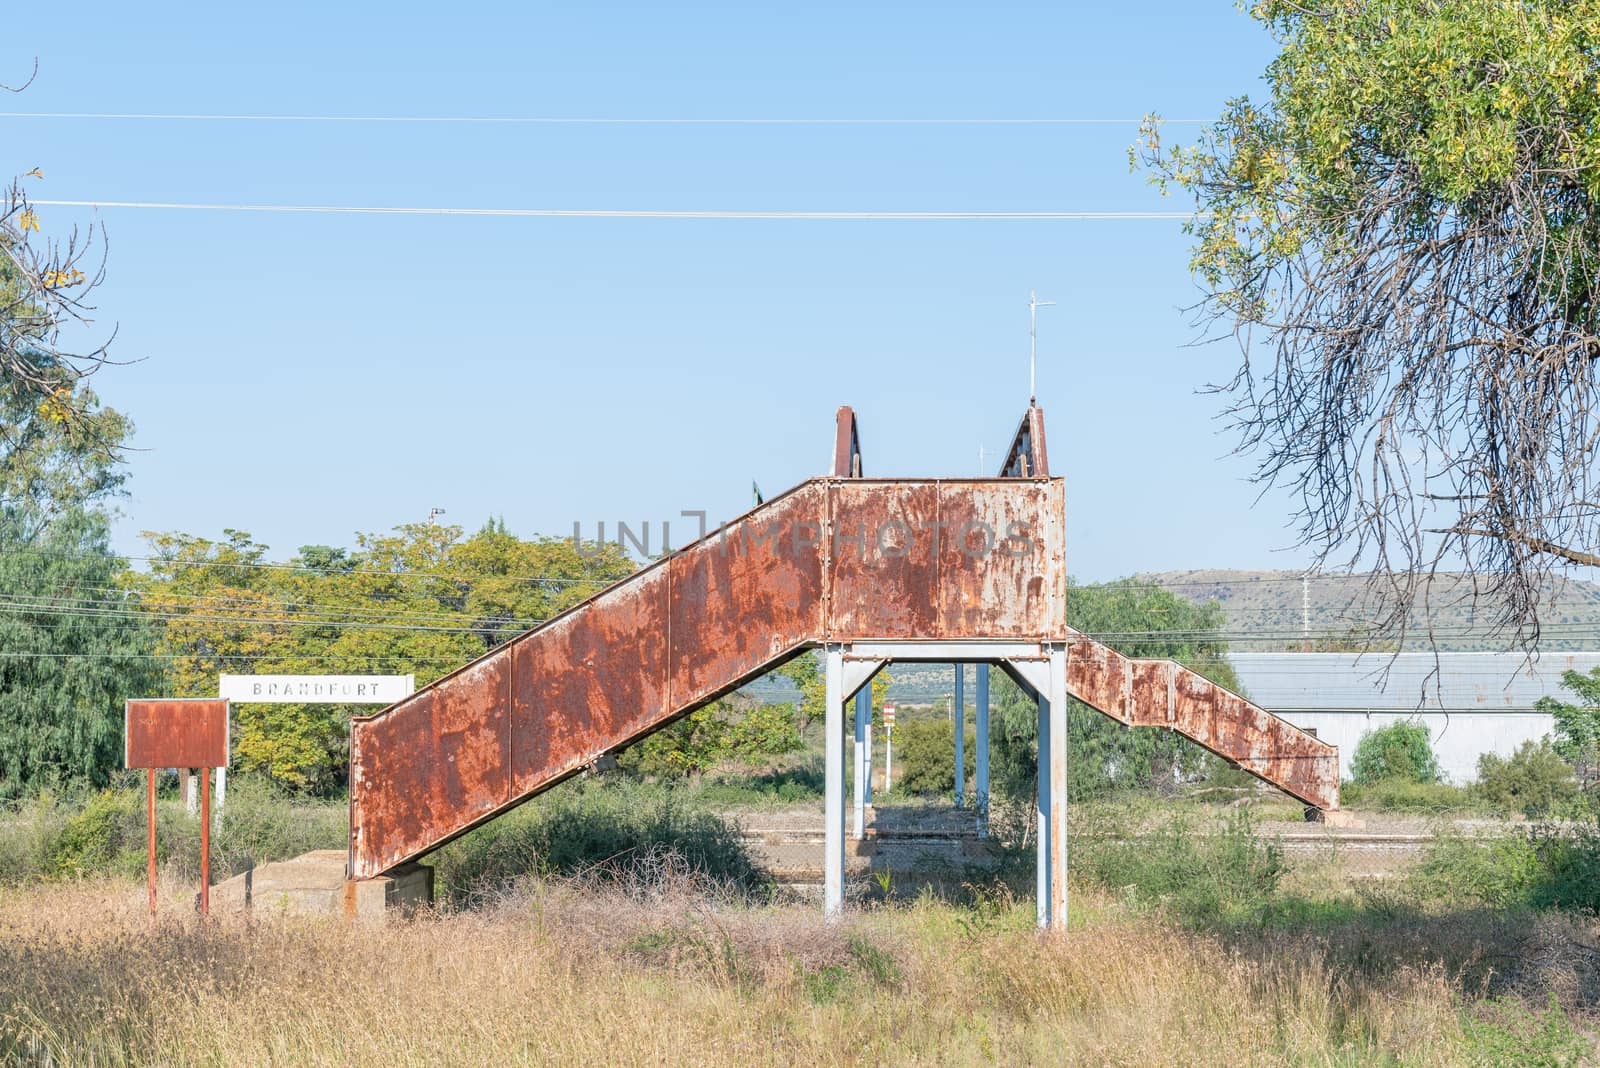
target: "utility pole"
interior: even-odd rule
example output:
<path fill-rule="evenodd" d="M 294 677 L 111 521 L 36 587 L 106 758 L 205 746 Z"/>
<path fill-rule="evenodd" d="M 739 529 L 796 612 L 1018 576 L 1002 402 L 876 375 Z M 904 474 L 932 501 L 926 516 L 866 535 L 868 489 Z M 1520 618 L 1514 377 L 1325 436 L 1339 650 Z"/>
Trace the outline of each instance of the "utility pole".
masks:
<path fill-rule="evenodd" d="M 1309 632 L 1309 578 L 1308 574 L 1302 574 L 1302 618 L 1303 652 L 1309 653 L 1311 649 L 1311 644 Z"/>
<path fill-rule="evenodd" d="M 1039 301 L 1035 291 L 1030 291 L 1029 305 L 1030 316 L 1030 408 L 1036 406 L 1036 387 L 1035 383 L 1036 353 L 1036 316 L 1038 307 L 1052 306 L 1057 302 L 1051 301 Z"/>

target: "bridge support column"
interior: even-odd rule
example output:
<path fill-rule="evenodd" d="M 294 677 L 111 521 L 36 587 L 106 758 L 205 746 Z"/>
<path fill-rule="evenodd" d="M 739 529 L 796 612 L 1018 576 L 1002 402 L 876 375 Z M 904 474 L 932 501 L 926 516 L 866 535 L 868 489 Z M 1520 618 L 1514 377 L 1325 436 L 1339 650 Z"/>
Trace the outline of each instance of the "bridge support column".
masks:
<path fill-rule="evenodd" d="M 1049 819 L 1051 810 L 1050 737 L 1050 703 L 1042 692 L 1037 695 L 1037 718 L 1038 760 L 1035 813 L 1037 832 L 1036 859 L 1036 908 L 1037 924 L 1041 929 L 1050 926 L 1051 878 Z"/>
<path fill-rule="evenodd" d="M 854 816 L 853 837 L 859 840 L 864 839 L 865 809 L 870 798 L 871 686 L 864 686 L 857 693 L 855 699 L 853 779 L 853 802 Z"/>
<path fill-rule="evenodd" d="M 1049 754 L 1050 782 L 1049 807 L 1049 854 L 1050 906 L 1047 926 L 1054 931 L 1065 932 L 1068 917 L 1067 770 L 1068 746 L 1066 649 L 1060 645 L 1051 649 L 1049 660 Z"/>
<path fill-rule="evenodd" d="M 987 836 L 989 799 L 989 698 L 990 664 L 978 663 L 975 667 L 975 792 L 976 828 L 979 838 Z"/>
<path fill-rule="evenodd" d="M 838 645 L 825 648 L 825 689 L 824 894 L 824 914 L 831 919 L 842 914 L 843 902 L 845 799 L 844 768 L 844 729 L 843 718 L 844 694 L 842 649 Z"/>
<path fill-rule="evenodd" d="M 963 807 L 965 790 L 964 739 L 964 676 L 965 664 L 958 662 L 954 665 L 954 688 L 952 712 L 952 720 L 954 727 L 954 803 L 957 808 Z"/>
<path fill-rule="evenodd" d="M 1044 659 L 1008 661 L 1015 673 L 1029 684 L 1036 697 L 1038 712 L 1038 763 L 1036 813 L 1038 831 L 1036 883 L 1038 925 L 1043 929 L 1065 931 L 1068 910 L 1066 817 L 1067 811 L 1067 678 L 1065 645 L 1046 646 Z"/>

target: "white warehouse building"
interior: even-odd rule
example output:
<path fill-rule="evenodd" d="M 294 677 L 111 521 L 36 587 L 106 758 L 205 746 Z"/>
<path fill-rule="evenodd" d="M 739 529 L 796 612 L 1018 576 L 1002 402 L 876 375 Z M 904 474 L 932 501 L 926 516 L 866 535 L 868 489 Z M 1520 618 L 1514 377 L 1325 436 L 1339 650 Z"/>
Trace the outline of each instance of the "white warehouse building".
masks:
<path fill-rule="evenodd" d="M 1533 708 L 1546 695 L 1571 702 L 1577 697 L 1560 685 L 1565 671 L 1589 672 L 1600 665 L 1600 652 L 1546 653 L 1531 662 L 1521 654 L 1464 652 L 1391 654 L 1287 653 L 1233 653 L 1229 657 L 1245 693 L 1252 701 L 1339 748 L 1342 775 L 1348 779 L 1356 746 L 1364 732 L 1399 721 L 1415 721 L 1427 727 L 1442 771 L 1451 783 L 1462 784 L 1475 780 L 1478 758 L 1486 752 L 1508 757 L 1523 741 L 1539 739 L 1553 731 L 1553 717 Z"/>

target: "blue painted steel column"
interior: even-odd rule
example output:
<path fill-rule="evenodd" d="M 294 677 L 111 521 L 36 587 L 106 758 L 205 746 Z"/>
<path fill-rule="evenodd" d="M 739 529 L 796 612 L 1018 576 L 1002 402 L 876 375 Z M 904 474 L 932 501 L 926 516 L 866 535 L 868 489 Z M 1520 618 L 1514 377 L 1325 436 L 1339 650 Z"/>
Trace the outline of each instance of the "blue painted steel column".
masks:
<path fill-rule="evenodd" d="M 954 728 L 954 798 L 956 807 L 962 807 L 964 802 L 965 775 L 964 768 L 964 664 L 958 663 L 954 665 L 955 675 L 952 717 Z"/>
<path fill-rule="evenodd" d="M 855 699 L 853 785 L 854 789 L 854 837 L 859 840 L 864 838 L 865 812 L 869 792 L 870 758 L 871 688 L 870 682 L 858 691 Z"/>
<path fill-rule="evenodd" d="M 873 802 L 873 761 L 874 729 L 869 701 L 869 707 L 865 729 L 866 745 L 864 761 L 865 770 L 864 783 L 864 789 L 866 804 L 870 806 Z"/>
<path fill-rule="evenodd" d="M 975 785 L 976 829 L 979 837 L 987 837 L 989 801 L 989 698 L 990 664 L 980 663 L 975 666 L 975 731 Z"/>

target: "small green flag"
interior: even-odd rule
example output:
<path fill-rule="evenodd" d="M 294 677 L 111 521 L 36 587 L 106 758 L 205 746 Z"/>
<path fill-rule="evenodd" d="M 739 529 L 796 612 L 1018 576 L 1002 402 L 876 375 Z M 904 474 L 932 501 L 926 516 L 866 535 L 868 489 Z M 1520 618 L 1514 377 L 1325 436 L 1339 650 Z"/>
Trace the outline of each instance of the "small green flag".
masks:
<path fill-rule="evenodd" d="M 752 480 L 753 501 L 755 505 L 760 505 L 764 503 L 764 498 L 756 482 Z"/>

